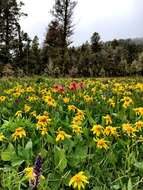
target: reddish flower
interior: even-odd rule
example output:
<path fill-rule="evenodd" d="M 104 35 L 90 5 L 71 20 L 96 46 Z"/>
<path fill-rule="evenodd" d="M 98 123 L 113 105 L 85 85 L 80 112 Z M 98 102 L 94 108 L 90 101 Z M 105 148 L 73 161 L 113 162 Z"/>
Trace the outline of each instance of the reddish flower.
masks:
<path fill-rule="evenodd" d="M 81 81 L 79 84 L 80 88 L 83 89 L 84 87 L 84 83 Z"/>
<path fill-rule="evenodd" d="M 53 88 L 54 92 L 63 93 L 64 93 L 64 87 L 61 85 L 57 84 L 53 86 Z"/>
<path fill-rule="evenodd" d="M 78 83 L 74 81 L 75 82 L 71 82 L 69 87 L 71 91 L 72 90 L 74 91 L 78 89 L 79 89 L 79 84 Z"/>

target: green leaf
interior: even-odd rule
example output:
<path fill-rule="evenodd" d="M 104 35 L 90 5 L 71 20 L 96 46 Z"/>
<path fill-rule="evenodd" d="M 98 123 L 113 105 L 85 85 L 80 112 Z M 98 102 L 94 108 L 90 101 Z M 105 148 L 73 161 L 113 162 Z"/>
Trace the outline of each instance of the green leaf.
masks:
<path fill-rule="evenodd" d="M 133 189 L 132 185 L 131 178 L 129 178 L 128 183 L 128 190 L 132 190 Z"/>
<path fill-rule="evenodd" d="M 25 148 L 25 150 L 33 149 L 32 148 L 33 145 L 31 140 L 29 140 L 26 145 Z"/>
<path fill-rule="evenodd" d="M 55 167 L 61 171 L 62 173 L 63 171 L 66 167 L 67 165 L 67 161 L 64 149 L 58 148 L 60 147 L 55 147 L 54 154 L 55 163 Z"/>
<path fill-rule="evenodd" d="M 77 144 L 79 145 L 76 145 L 75 151 L 71 153 L 71 158 L 69 164 L 73 167 L 75 167 L 80 163 L 85 161 L 87 157 L 88 147 L 89 146 L 83 145 Z"/>
<path fill-rule="evenodd" d="M 53 144 L 55 144 L 55 140 L 54 139 L 51 135 L 47 134 L 46 137 L 47 142 Z"/>
<path fill-rule="evenodd" d="M 5 151 L 1 153 L 1 159 L 4 161 L 10 161 L 11 159 L 11 153 L 7 151 Z"/>
<path fill-rule="evenodd" d="M 120 185 L 118 184 L 116 184 L 112 186 L 112 189 L 117 190 L 118 190 L 120 189 Z"/>
<path fill-rule="evenodd" d="M 136 161 L 134 165 L 134 166 L 140 170 L 142 170 L 143 172 L 143 162 L 138 162 Z"/>
<path fill-rule="evenodd" d="M 48 185 L 50 188 L 50 190 L 55 190 L 60 189 L 61 181 L 61 175 L 57 173 L 50 173 L 48 174 L 48 178 L 49 182 L 48 180 Z"/>
<path fill-rule="evenodd" d="M 12 162 L 12 166 L 15 167 L 15 166 L 19 166 L 25 161 L 23 160 L 16 160 Z"/>
<path fill-rule="evenodd" d="M 6 150 L 1 153 L 1 159 L 4 161 L 11 161 L 13 157 L 14 153 L 15 155 L 15 150 L 13 145 L 10 143 L 7 148 Z"/>

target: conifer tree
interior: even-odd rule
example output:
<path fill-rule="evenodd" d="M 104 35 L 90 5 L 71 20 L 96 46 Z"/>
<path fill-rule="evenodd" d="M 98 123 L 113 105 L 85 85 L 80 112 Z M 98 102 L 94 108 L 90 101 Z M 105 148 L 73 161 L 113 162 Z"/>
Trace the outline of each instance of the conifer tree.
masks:
<path fill-rule="evenodd" d="M 55 3 L 52 11 L 51 12 L 54 17 L 54 19 L 58 22 L 62 29 L 61 32 L 61 37 L 62 41 L 61 46 L 61 71 L 64 76 L 66 73 L 66 68 L 67 56 L 68 46 L 72 43 L 70 39 L 70 38 L 73 33 L 73 26 L 74 28 L 73 21 L 73 12 L 75 7 L 77 3 L 76 1 L 72 0 L 55 0 Z"/>
<path fill-rule="evenodd" d="M 3 59 L 3 62 L 6 63 L 11 63 L 12 61 L 12 54 L 15 47 L 15 40 L 20 39 L 16 42 L 18 42 L 17 46 L 19 46 L 19 51 L 21 51 L 21 45 L 18 44 L 21 43 L 20 36 L 21 30 L 19 22 L 21 16 L 24 16 L 25 14 L 21 12 L 21 8 L 24 4 L 20 1 L 18 4 L 17 0 L 1 0 L 0 3 L 0 49 L 1 59 Z"/>

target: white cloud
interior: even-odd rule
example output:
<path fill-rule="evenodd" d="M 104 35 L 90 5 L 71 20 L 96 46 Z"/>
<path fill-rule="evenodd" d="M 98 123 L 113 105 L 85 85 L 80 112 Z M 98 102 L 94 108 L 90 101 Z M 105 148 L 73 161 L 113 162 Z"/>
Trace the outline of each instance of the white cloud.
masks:
<path fill-rule="evenodd" d="M 108 40 L 112 38 L 116 38 L 121 37 L 121 38 L 133 36 L 143 34 L 143 30 L 140 29 L 140 33 L 138 29 L 134 29 L 134 24 L 137 23 L 141 26 L 142 19 L 142 15 L 138 14 L 141 13 L 143 9 L 143 0 L 78 0 L 78 4 L 76 8 L 74 13 L 75 33 L 73 37 L 74 43 L 77 45 L 83 43 L 91 37 L 92 33 L 96 31 L 99 32 L 104 40 Z M 22 25 L 24 30 L 30 34 L 30 36 L 38 35 L 41 41 L 46 31 L 48 25 L 52 18 L 50 12 L 54 3 L 54 0 L 42 0 L 38 1 L 32 0 L 22 0 L 25 4 L 24 11 L 28 13 L 28 17 L 22 20 Z"/>

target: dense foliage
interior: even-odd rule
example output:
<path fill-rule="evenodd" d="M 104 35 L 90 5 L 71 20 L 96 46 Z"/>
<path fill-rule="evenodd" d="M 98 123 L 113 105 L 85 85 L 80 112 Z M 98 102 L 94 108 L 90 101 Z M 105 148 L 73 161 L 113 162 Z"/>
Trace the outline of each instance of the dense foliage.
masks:
<path fill-rule="evenodd" d="M 96 80 L 92 79 L 82 80 L 61 79 L 51 80 L 44 78 L 26 79 L 13 79 L 1 80 L 0 83 L 0 175 L 0 189 L 7 190 L 22 190 L 33 189 L 43 190 L 47 189 L 52 190 L 78 189 L 101 190 L 119 190 L 128 189 L 141 190 L 143 186 L 143 163 L 142 159 L 143 151 L 143 79 L 110 79 Z"/>
<path fill-rule="evenodd" d="M 100 39 L 100 35 L 96 31 L 91 35 L 91 39 L 78 47 L 72 47 L 71 37 L 74 32 L 74 28 L 76 27 L 73 22 L 73 18 L 74 8 L 76 7 L 77 1 L 71 0 L 56 0 L 52 10 L 51 11 L 53 18 L 49 24 L 44 40 L 40 47 L 37 35 L 32 39 L 21 29 L 20 22 L 21 17 L 26 15 L 20 10 L 24 4 L 21 2 L 19 3 L 15 0 L 1 0 L 0 3 L 0 76 L 19 76 L 44 74 L 46 75 L 55 77 L 60 76 L 66 76 L 79 77 L 83 76 L 87 77 L 108 76 L 120 76 L 143 75 L 143 44 L 142 39 L 113 40 L 109 42 L 104 42 Z"/>

